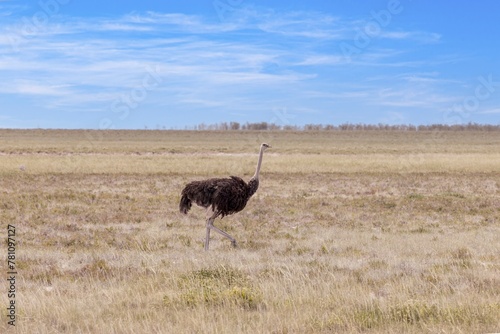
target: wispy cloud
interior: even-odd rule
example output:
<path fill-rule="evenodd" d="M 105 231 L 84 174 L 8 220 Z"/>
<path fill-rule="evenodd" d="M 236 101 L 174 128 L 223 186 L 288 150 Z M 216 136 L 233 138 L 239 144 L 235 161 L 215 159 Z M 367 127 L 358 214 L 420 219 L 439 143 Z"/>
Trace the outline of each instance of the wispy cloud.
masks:
<path fill-rule="evenodd" d="M 268 33 L 279 34 L 279 35 L 329 40 L 342 38 L 344 29 L 337 18 L 320 13 L 298 12 L 285 13 L 280 15 L 272 12 L 263 16 L 259 15 L 257 21 L 258 28 Z"/>
<path fill-rule="evenodd" d="M 0 23 L 0 71 L 2 78 L 0 93 L 28 97 L 42 107 L 63 112 L 70 110 L 84 112 L 109 112 L 110 105 L 122 96 L 140 88 L 148 67 L 157 67 L 163 82 L 148 97 L 147 103 L 151 103 L 158 110 L 167 110 L 174 105 L 179 110 L 192 110 L 194 106 L 203 111 L 225 110 L 234 114 L 250 114 L 254 111 L 293 105 L 296 113 L 313 114 L 330 109 L 335 110 L 355 106 L 360 109 L 378 107 L 387 109 L 397 115 L 397 108 L 423 108 L 438 111 L 460 99 L 447 88 L 462 83 L 450 79 L 433 68 L 440 62 L 431 57 L 414 56 L 416 42 L 429 44 L 441 42 L 442 35 L 432 32 L 404 30 L 396 26 L 384 28 L 376 38 L 384 41 L 362 50 L 352 62 L 348 62 L 338 48 L 340 41 L 352 42 L 361 22 L 317 12 L 286 12 L 249 6 L 242 7 L 238 14 L 223 22 L 197 15 L 154 12 L 134 13 L 113 17 L 53 17 L 36 35 L 19 35 L 19 20 Z M 483 113 L 496 114 L 499 110 L 493 108 Z M 17 50 L 12 49 L 13 38 L 17 38 Z"/>
<path fill-rule="evenodd" d="M 130 31 L 139 32 L 143 32 L 152 31 L 153 29 L 154 28 L 142 25 L 138 25 L 119 23 L 114 23 L 110 22 L 108 23 L 103 23 L 99 28 L 100 31 L 117 31 L 132 32 Z"/>
<path fill-rule="evenodd" d="M 193 33 L 200 34 L 209 34 L 227 32 L 232 30 L 236 30 L 240 27 L 234 22 L 209 22 L 198 16 L 179 13 L 161 13 L 150 11 L 142 14 L 136 13 L 126 15 L 116 20 L 131 24 L 152 28 L 158 31 L 163 31 L 172 33 L 175 32 Z"/>
<path fill-rule="evenodd" d="M 450 95 L 433 92 L 427 89 L 411 87 L 402 89 L 392 88 L 381 89 L 378 93 L 378 96 L 373 99 L 373 103 L 381 106 L 400 107 L 420 108 L 431 109 L 442 109 L 457 101 L 457 98 Z"/>
<path fill-rule="evenodd" d="M 478 114 L 500 114 L 500 108 L 495 108 L 493 109 L 488 109 L 481 111 L 478 112 Z"/>
<path fill-rule="evenodd" d="M 337 65 L 346 63 L 346 61 L 345 57 L 338 55 L 314 55 L 310 56 L 307 56 L 302 60 L 295 65 L 299 65 L 306 66 L 309 65 Z"/>
<path fill-rule="evenodd" d="M 384 31 L 380 33 L 380 37 L 383 38 L 401 40 L 408 40 L 415 41 L 428 44 L 436 43 L 440 42 L 441 38 L 440 34 L 430 32 L 414 31 Z"/>
<path fill-rule="evenodd" d="M 32 95 L 36 95 L 63 96 L 67 94 L 66 86 L 48 85 L 38 82 L 28 81 L 26 80 L 22 80 L 13 84 L 15 85 L 5 86 L 0 86 L 0 92 L 14 94 Z"/>

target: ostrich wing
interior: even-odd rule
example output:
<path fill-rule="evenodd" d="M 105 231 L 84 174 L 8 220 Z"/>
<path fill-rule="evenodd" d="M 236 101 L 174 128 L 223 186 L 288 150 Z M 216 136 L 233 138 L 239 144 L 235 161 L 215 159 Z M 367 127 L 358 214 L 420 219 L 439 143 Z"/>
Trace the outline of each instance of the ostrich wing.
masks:
<path fill-rule="evenodd" d="M 215 212 L 216 212 L 223 217 L 243 210 L 249 198 L 248 193 L 249 195 L 248 185 L 240 178 L 232 175 L 231 178 L 219 179 L 217 183 L 212 205 Z"/>

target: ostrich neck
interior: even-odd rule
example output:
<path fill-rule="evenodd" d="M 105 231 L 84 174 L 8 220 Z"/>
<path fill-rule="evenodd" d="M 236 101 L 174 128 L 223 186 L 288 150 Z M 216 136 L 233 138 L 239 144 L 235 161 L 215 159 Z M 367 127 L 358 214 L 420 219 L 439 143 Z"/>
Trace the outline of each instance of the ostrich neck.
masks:
<path fill-rule="evenodd" d="M 259 175 L 262 162 L 263 155 L 264 149 L 262 146 L 261 148 L 257 165 L 255 173 L 252 178 L 253 179 L 258 180 Z"/>

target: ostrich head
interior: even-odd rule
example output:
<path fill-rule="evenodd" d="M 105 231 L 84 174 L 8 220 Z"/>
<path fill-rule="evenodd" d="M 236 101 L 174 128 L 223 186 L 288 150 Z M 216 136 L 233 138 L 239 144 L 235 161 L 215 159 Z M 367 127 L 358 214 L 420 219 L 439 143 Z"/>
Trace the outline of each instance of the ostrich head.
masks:
<path fill-rule="evenodd" d="M 261 149 L 264 150 L 268 149 L 266 148 L 271 148 L 271 147 L 270 145 L 266 143 L 262 143 L 261 145 Z"/>

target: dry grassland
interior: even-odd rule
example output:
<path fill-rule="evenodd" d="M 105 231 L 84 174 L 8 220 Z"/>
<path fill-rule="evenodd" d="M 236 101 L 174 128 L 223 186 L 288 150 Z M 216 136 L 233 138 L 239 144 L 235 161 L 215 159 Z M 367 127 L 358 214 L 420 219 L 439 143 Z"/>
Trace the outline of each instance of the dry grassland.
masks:
<path fill-rule="evenodd" d="M 500 132 L 492 132 L 355 132 L 258 132 L 90 131 L 0 130 L 0 219 L 2 223 L 2 248 L 6 258 L 7 223 L 16 226 L 17 295 L 17 327 L 7 325 L 7 298 L 6 269 L 2 269 L 0 333 L 384 333 L 487 333 L 500 331 Z M 204 210 L 194 207 L 187 217 L 178 212 L 179 193 L 187 181 L 215 176 L 239 175 L 247 179 L 254 173 L 259 143 L 265 141 L 274 146 L 264 156 L 260 187 L 243 212 L 215 222 L 238 240 L 239 248 L 233 249 L 228 241 L 214 234 L 210 252 L 203 252 Z"/>

